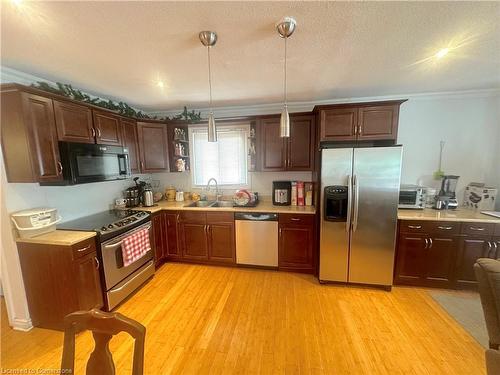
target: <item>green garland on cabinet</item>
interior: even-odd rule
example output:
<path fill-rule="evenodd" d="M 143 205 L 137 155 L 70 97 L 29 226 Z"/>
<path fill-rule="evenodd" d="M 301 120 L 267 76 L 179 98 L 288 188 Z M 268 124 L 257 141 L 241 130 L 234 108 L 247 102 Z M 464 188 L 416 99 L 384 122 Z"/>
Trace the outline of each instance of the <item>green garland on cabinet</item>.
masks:
<path fill-rule="evenodd" d="M 168 117 L 160 118 L 156 116 L 150 116 L 129 106 L 127 103 L 123 102 L 116 103 L 111 100 L 105 100 L 98 97 L 92 97 L 73 87 L 69 84 L 64 84 L 56 82 L 57 87 L 54 87 L 47 83 L 39 81 L 31 85 L 32 87 L 55 94 L 64 96 L 69 98 L 75 100 L 101 107 L 109 110 L 116 111 L 121 115 L 134 118 L 143 119 L 150 119 L 166 121 L 169 120 L 180 120 L 192 122 L 197 122 L 201 120 L 201 112 L 196 113 L 194 110 L 188 111 L 186 106 L 181 114 L 175 115 L 172 119 Z"/>

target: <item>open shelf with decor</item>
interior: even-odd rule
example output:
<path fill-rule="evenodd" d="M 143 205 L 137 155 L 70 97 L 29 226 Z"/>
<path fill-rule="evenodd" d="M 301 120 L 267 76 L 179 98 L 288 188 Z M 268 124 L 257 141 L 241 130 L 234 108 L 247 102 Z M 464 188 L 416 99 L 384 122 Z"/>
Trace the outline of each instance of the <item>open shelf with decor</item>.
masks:
<path fill-rule="evenodd" d="M 173 122 L 169 123 L 168 128 L 169 153 L 170 167 L 170 172 L 184 172 L 190 170 L 190 153 L 189 146 L 188 127 L 188 123 L 184 121 L 177 122 Z"/>

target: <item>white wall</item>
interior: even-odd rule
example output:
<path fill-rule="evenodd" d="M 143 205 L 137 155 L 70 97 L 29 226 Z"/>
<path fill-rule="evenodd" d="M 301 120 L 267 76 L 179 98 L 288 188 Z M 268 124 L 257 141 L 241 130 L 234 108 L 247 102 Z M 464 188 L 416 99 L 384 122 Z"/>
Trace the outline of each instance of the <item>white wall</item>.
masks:
<path fill-rule="evenodd" d="M 462 201 L 465 186 L 471 182 L 482 182 L 500 188 L 500 96 L 483 95 L 475 96 L 468 95 L 464 96 L 457 95 L 448 97 L 423 97 L 411 99 L 401 106 L 398 140 L 404 147 L 403 155 L 402 178 L 402 183 L 421 184 L 427 186 L 439 187 L 440 182 L 433 179 L 432 174 L 438 167 L 440 140 L 445 141 L 442 169 L 446 174 L 460 175 L 457 191 L 457 198 Z"/>

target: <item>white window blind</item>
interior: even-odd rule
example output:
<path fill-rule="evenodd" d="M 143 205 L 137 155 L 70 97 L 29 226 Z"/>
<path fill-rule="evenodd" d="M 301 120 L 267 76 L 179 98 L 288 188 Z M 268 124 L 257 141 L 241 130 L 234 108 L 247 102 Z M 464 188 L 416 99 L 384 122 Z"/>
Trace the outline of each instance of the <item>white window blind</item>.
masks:
<path fill-rule="evenodd" d="M 189 129 L 191 135 L 192 165 L 193 185 L 202 186 L 207 184 L 208 180 L 212 177 L 216 179 L 219 185 L 247 185 L 247 138 L 249 134 L 249 125 L 231 125 L 217 126 L 217 130 L 218 142 L 208 142 L 208 135 L 206 127 L 194 127 Z"/>

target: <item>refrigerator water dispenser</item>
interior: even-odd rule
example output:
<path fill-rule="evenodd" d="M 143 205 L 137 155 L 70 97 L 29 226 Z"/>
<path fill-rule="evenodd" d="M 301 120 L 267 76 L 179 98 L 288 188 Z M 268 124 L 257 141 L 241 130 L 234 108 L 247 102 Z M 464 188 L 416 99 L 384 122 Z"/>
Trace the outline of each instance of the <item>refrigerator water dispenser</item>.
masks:
<path fill-rule="evenodd" d="M 348 210 L 348 186 L 333 185 L 335 186 L 326 186 L 324 189 L 324 220 L 327 221 L 346 222 L 347 218 Z"/>

